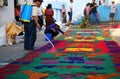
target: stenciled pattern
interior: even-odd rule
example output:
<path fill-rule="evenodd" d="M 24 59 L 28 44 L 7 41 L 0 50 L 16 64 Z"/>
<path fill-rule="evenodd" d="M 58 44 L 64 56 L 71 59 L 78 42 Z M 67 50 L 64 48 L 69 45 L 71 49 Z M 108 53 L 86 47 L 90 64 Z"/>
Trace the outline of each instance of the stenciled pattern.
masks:
<path fill-rule="evenodd" d="M 57 40 L 52 41 L 55 46 L 55 48 L 52 48 L 52 47 L 49 43 L 40 48 L 38 48 L 35 50 L 29 53 L 25 56 L 13 62 L 2 68 L 0 68 L 0 79 L 120 79 L 120 47 L 113 39 L 110 34 L 109 30 L 88 29 L 84 30 L 83 29 L 79 30 L 75 29 L 69 29 L 66 33 L 70 36 L 61 36 L 56 39 Z"/>

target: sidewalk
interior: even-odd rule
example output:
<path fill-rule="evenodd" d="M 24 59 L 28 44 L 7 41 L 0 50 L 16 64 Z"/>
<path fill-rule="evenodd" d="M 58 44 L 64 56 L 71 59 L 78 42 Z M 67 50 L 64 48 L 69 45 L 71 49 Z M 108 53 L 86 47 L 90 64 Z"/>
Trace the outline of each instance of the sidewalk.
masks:
<path fill-rule="evenodd" d="M 25 51 L 24 48 L 24 43 L 22 42 L 20 43 L 18 43 L 11 46 L 1 46 L 0 49 L 0 67 L 2 67 L 7 64 L 11 62 L 16 60 L 17 59 L 22 57 L 29 52 L 31 51 Z M 44 36 L 39 30 L 37 33 L 37 39 L 35 43 L 35 48 L 44 46 L 46 44 L 50 42 L 46 41 L 45 42 L 45 37 Z M 68 27 L 64 27 L 66 26 L 62 27 L 62 30 L 65 31 L 66 31 Z M 42 31 L 44 32 L 44 27 Z"/>
<path fill-rule="evenodd" d="M 6 46 L 0 47 L 0 67 L 4 65 L 17 59 L 23 56 L 29 52 L 30 51 L 25 51 L 24 48 L 24 43 L 22 42 L 20 43 L 18 43 L 11 46 Z M 43 39 L 45 39 L 43 35 L 39 32 L 38 31 L 37 38 L 37 39 L 35 43 L 35 48 L 38 47 L 40 47 L 46 44 L 47 43 L 49 43 Z"/>

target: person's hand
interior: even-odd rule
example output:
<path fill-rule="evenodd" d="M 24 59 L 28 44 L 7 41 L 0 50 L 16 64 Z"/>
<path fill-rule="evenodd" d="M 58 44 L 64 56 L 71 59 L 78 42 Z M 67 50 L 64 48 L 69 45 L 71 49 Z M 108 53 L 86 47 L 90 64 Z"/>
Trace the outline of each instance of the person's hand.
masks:
<path fill-rule="evenodd" d="M 41 30 L 41 28 L 40 24 L 38 24 L 36 25 L 39 30 Z"/>
<path fill-rule="evenodd" d="M 70 36 L 66 33 L 64 33 L 63 36 Z"/>

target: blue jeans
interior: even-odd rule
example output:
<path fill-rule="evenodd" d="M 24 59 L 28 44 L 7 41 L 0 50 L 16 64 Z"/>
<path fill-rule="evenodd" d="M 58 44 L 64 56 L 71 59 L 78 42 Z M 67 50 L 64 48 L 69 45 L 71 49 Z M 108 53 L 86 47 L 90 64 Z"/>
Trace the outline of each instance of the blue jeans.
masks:
<path fill-rule="evenodd" d="M 95 20 L 96 24 L 99 24 L 98 13 L 96 12 L 92 12 L 90 15 L 90 24 L 92 24 Z"/>
<path fill-rule="evenodd" d="M 72 12 L 68 12 L 69 20 L 70 21 L 72 21 Z"/>

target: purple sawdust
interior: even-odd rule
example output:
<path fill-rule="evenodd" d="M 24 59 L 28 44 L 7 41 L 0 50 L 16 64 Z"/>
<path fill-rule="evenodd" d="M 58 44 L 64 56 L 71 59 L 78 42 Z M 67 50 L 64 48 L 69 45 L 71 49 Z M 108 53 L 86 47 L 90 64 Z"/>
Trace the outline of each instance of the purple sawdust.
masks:
<path fill-rule="evenodd" d="M 72 79 L 70 78 L 64 78 L 67 79 Z"/>

